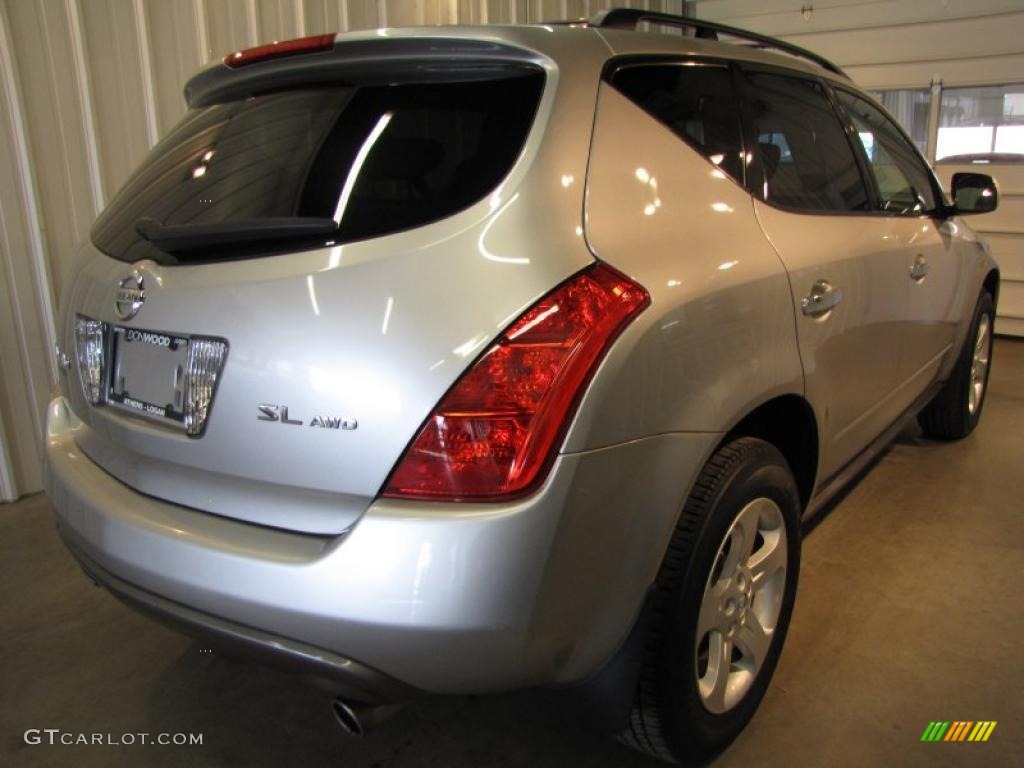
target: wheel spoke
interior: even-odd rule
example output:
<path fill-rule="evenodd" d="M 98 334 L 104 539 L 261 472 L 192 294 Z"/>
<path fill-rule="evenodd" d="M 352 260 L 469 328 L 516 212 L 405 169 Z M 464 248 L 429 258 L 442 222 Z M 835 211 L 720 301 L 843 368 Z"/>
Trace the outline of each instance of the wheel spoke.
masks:
<path fill-rule="evenodd" d="M 974 414 L 980 406 L 983 397 L 990 357 L 990 321 L 987 315 L 982 315 L 979 321 L 971 364 L 968 397 L 968 412 Z"/>
<path fill-rule="evenodd" d="M 738 545 L 739 563 L 746 563 L 750 558 L 753 551 L 760 523 L 760 517 L 761 499 L 757 499 L 743 508 L 733 524 L 733 534 L 734 542 Z"/>
<path fill-rule="evenodd" d="M 780 570 L 784 570 L 787 565 L 787 556 L 785 540 L 780 531 L 772 531 L 764 535 L 764 544 L 750 559 L 748 565 L 752 574 L 755 594 L 761 590 L 770 579 Z"/>
<path fill-rule="evenodd" d="M 756 674 L 766 658 L 771 642 L 772 634 L 765 631 L 755 614 L 751 612 L 737 634 L 736 639 L 736 645 L 742 654 L 744 660 L 749 663 L 751 672 Z"/>
<path fill-rule="evenodd" d="M 709 647 L 709 660 L 707 674 L 701 682 L 703 697 L 709 709 L 714 712 L 723 712 L 726 708 L 726 695 L 731 667 L 732 647 L 732 641 L 727 639 L 718 632 L 712 637 Z"/>
<path fill-rule="evenodd" d="M 698 645 L 703 637 L 711 630 L 720 628 L 722 624 L 722 619 L 720 611 L 720 597 L 722 590 L 722 583 L 720 582 L 714 585 L 710 585 L 706 591 L 701 604 L 698 620 L 696 640 Z"/>
<path fill-rule="evenodd" d="M 982 352 L 987 348 L 988 330 L 989 330 L 987 317 L 983 317 L 982 321 L 980 324 L 975 348 L 976 352 Z"/>

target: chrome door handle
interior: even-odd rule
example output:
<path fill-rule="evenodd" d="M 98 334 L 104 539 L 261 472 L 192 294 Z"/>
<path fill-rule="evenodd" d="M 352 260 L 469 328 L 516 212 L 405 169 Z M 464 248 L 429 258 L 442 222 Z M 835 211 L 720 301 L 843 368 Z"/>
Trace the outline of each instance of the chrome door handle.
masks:
<path fill-rule="evenodd" d="M 923 254 L 918 254 L 909 269 L 910 278 L 919 282 L 926 277 L 930 270 L 930 266 Z"/>
<path fill-rule="evenodd" d="M 839 304 L 843 298 L 842 291 L 834 287 L 827 280 L 818 280 L 813 286 L 810 294 L 801 300 L 801 308 L 804 315 L 812 317 L 818 317 L 826 314 Z"/>

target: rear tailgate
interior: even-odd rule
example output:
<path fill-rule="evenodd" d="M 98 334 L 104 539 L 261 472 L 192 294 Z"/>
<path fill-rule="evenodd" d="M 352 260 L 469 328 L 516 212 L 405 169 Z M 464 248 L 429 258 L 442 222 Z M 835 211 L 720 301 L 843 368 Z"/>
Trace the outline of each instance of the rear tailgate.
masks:
<path fill-rule="evenodd" d="M 542 30 L 515 30 L 516 46 L 485 44 L 488 56 L 463 32 L 429 40 L 413 29 L 394 41 L 395 60 L 385 67 L 387 45 L 355 36 L 348 57 L 344 35 L 329 55 L 346 62 L 345 76 L 295 78 L 295 65 L 282 59 L 241 70 L 240 87 L 223 67 L 189 85 L 194 107 L 111 203 L 82 252 L 83 265 L 63 305 L 62 346 L 76 359 L 76 319 L 102 321 L 107 338 L 100 404 L 89 404 L 83 382 L 89 371 L 73 361 L 63 385 L 82 424 L 75 440 L 96 463 L 137 490 L 172 502 L 264 525 L 318 534 L 343 532 L 364 512 L 427 414 L 456 378 L 495 335 L 538 297 L 592 260 L 581 236 L 582 181 L 603 51 L 596 37 L 581 30 L 572 67 L 558 66 Z M 149 348 L 163 338 L 191 346 L 210 338 L 227 344 L 206 422 L 194 435 L 169 416 L 144 411 L 115 401 L 117 393 L 180 391 L 184 354 Z M 370 70 L 378 79 L 359 80 L 359 44 L 374 42 Z M 326 235 L 309 221 L 335 221 L 336 230 Z M 131 317 L 131 304 L 140 281 L 145 298 Z"/>

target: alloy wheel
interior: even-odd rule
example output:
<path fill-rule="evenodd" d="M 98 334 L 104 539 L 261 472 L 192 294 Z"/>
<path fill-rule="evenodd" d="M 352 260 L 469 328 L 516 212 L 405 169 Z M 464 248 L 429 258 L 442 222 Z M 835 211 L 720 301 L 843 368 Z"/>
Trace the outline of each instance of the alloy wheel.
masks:
<path fill-rule="evenodd" d="M 968 408 L 971 415 L 975 414 L 980 406 L 983 398 L 990 358 L 990 340 L 991 324 L 988 314 L 982 314 L 979 320 L 978 329 L 973 351 L 968 398 Z"/>
<path fill-rule="evenodd" d="M 780 615 L 785 587 L 788 557 L 787 537 L 782 511 L 772 499 L 761 497 L 748 502 L 735 517 L 716 554 L 701 603 L 697 625 L 695 661 L 699 695 L 704 706 L 712 713 L 721 714 L 735 707 L 751 688 L 770 650 Z"/>

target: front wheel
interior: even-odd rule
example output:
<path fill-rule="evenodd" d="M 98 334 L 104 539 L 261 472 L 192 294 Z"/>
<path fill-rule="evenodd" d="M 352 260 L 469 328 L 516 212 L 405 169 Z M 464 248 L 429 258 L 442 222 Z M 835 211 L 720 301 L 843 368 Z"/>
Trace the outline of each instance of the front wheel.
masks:
<path fill-rule="evenodd" d="M 720 448 L 704 467 L 683 510 L 656 582 L 652 622 L 629 726 L 619 737 L 624 743 L 659 758 L 675 762 L 702 762 L 714 756 L 731 742 L 751 718 L 765 692 L 779 657 L 794 604 L 800 557 L 800 503 L 795 481 L 784 457 L 773 445 L 755 438 L 740 438 Z"/>
<path fill-rule="evenodd" d="M 918 422 L 927 436 L 943 439 L 959 439 L 965 437 L 973 431 L 979 421 L 986 393 L 992 353 L 994 318 L 995 313 L 993 299 L 987 292 L 983 292 L 977 303 L 964 347 L 949 379 L 935 398 L 918 414 Z"/>

